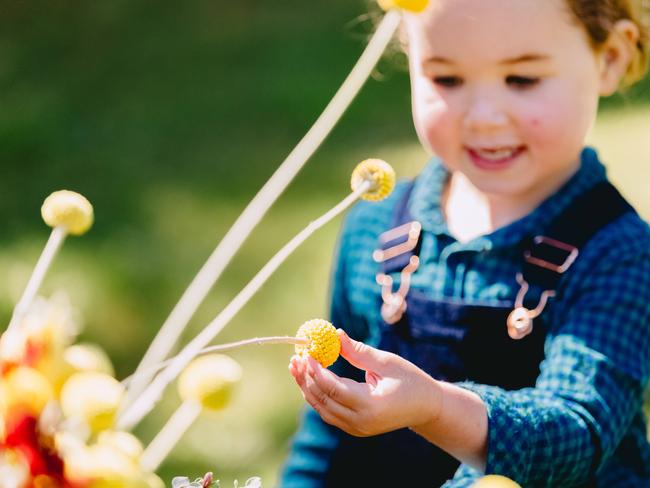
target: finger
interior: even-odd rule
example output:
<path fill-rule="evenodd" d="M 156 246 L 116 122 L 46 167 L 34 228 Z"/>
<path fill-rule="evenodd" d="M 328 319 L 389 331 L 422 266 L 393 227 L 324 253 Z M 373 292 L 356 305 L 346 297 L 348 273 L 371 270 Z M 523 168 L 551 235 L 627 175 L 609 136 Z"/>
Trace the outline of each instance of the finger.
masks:
<path fill-rule="evenodd" d="M 306 374 L 306 367 L 304 359 L 299 356 L 293 356 L 290 361 L 289 370 L 292 375 L 298 386 L 302 391 L 304 397 L 305 380 Z"/>
<path fill-rule="evenodd" d="M 315 380 L 311 375 L 307 374 L 305 378 L 305 384 L 302 390 L 305 399 L 319 414 L 327 423 L 343 428 L 353 422 L 356 414 L 348 407 L 339 403 L 318 385 Z"/>
<path fill-rule="evenodd" d="M 298 387 L 303 398 L 307 403 L 311 404 L 312 395 L 308 391 L 308 387 L 306 383 L 306 370 L 304 362 L 305 360 L 295 355 L 291 360 L 289 365 L 289 369 Z"/>
<path fill-rule="evenodd" d="M 288 367 L 290 374 L 291 374 L 298 385 L 298 386 L 302 386 L 303 383 L 304 385 L 304 377 L 305 376 L 300 373 L 299 367 L 295 359 L 295 357 L 292 357 L 289 363 Z"/>
<path fill-rule="evenodd" d="M 348 422 L 337 414 L 330 410 L 323 407 L 316 401 L 314 397 L 307 394 L 303 394 L 305 400 L 317 413 L 324 422 L 328 424 L 343 430 L 347 431 Z"/>
<path fill-rule="evenodd" d="M 382 351 L 367 345 L 362 342 L 356 341 L 349 337 L 341 328 L 337 330 L 341 343 L 341 354 L 349 363 L 358 368 L 364 370 L 376 370 L 381 368 L 386 362 L 387 357 L 390 353 Z"/>
<path fill-rule="evenodd" d="M 322 367 L 313 358 L 308 358 L 306 362 L 306 375 L 311 378 L 321 391 L 331 399 L 353 411 L 358 411 L 364 407 L 364 395 L 368 394 L 368 386 L 350 379 L 340 377 L 331 371 Z"/>

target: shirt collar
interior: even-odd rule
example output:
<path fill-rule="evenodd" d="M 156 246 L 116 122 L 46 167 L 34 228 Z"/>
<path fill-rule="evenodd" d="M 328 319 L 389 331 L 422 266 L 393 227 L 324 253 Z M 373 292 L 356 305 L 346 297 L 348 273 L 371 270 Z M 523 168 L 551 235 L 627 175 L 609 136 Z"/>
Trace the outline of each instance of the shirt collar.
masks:
<path fill-rule="evenodd" d="M 496 230 L 489 235 L 478 237 L 481 241 L 489 241 L 490 247 L 515 245 L 527 238 L 540 233 L 566 208 L 579 196 L 596 184 L 606 178 L 606 170 L 598 158 L 596 151 L 589 147 L 585 147 L 580 156 L 581 162 L 578 171 L 557 191 L 540 204 L 536 209 L 522 218 Z M 433 158 L 416 178 L 409 204 L 411 215 L 422 224 L 423 230 L 439 234 L 449 234 L 441 206 L 442 195 L 449 173 L 439 158 Z"/>

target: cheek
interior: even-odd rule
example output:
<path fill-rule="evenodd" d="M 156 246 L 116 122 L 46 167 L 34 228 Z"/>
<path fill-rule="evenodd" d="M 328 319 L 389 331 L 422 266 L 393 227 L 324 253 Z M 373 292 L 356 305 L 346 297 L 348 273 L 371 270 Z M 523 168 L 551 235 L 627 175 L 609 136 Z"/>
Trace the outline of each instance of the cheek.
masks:
<path fill-rule="evenodd" d="M 552 103 L 542 103 L 528 108 L 524 113 L 520 114 L 519 121 L 519 132 L 525 141 L 538 151 L 547 151 L 551 148 L 561 146 L 569 138 L 573 139 L 575 131 L 572 125 L 572 117 L 568 111 L 560 110 Z"/>
<path fill-rule="evenodd" d="M 550 93 L 526 107 L 519 119 L 522 130 L 526 133 L 526 137 L 539 144 L 554 146 L 561 146 L 567 144 L 573 146 L 582 145 L 586 134 L 589 129 L 595 115 L 596 104 L 585 98 L 579 96 L 567 97 L 567 93 L 575 95 L 575 91 L 566 91 Z"/>
<path fill-rule="evenodd" d="M 423 103 L 414 103 L 413 111 L 414 115 L 414 121 L 418 135 L 423 145 L 433 152 L 443 157 L 446 152 L 445 148 L 450 145 L 456 143 L 458 138 L 455 130 L 457 118 L 445 101 L 439 98 L 432 97 Z"/>
<path fill-rule="evenodd" d="M 556 118 L 552 112 L 544 110 L 539 110 L 523 119 L 522 129 L 525 133 L 526 137 L 536 143 L 543 144 L 547 144 L 554 140 L 558 135 L 562 133 L 562 118 Z"/>
<path fill-rule="evenodd" d="M 574 158 L 584 144 L 585 132 L 581 127 L 582 123 L 569 115 L 555 112 L 549 112 L 529 117 L 525 124 L 526 135 L 524 136 L 534 153 L 544 158 L 563 160 Z"/>

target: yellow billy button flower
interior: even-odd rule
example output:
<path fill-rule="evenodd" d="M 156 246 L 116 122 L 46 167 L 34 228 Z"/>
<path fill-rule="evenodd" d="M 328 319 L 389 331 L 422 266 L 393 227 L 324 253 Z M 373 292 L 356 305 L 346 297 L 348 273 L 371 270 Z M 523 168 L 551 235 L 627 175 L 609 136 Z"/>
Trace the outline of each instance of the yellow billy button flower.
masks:
<path fill-rule="evenodd" d="M 378 0 L 379 6 L 385 11 L 396 8 L 400 8 L 405 10 L 418 13 L 424 11 L 428 4 L 428 0 Z"/>
<path fill-rule="evenodd" d="M 74 486 L 83 486 L 89 488 L 149 488 L 148 474 L 141 471 L 136 461 L 131 458 L 114 446 L 96 443 L 90 446 L 74 450 L 64 458 L 64 471 L 66 480 Z"/>
<path fill-rule="evenodd" d="M 3 448 L 0 451 L 0 472 L 2 477 L 0 478 L 1 486 L 14 487 L 34 486 L 30 483 L 32 480 L 30 470 L 30 466 L 25 457 L 18 452 L 10 448 Z"/>
<path fill-rule="evenodd" d="M 78 343 L 67 347 L 63 354 L 64 360 L 67 366 L 71 368 L 73 372 L 88 371 L 92 371 L 99 372 L 114 376 L 114 369 L 111 360 L 103 349 L 96 345 L 88 343 Z"/>
<path fill-rule="evenodd" d="M 110 376 L 114 376 L 114 369 L 110 359 L 106 353 L 97 345 L 86 343 L 80 343 L 69 346 L 64 350 L 57 366 L 53 372 L 52 377 L 52 382 L 57 392 L 60 392 L 63 385 L 68 379 L 72 375 L 79 372 L 97 372 L 106 374 Z"/>
<path fill-rule="evenodd" d="M 9 329 L 0 335 L 0 360 L 4 362 L 18 364 L 24 362 L 24 358 L 27 345 L 27 336 L 16 329 Z"/>
<path fill-rule="evenodd" d="M 97 438 L 97 444 L 110 446 L 120 451 L 131 459 L 138 461 L 144 450 L 142 443 L 137 437 L 130 433 L 125 431 L 112 431 L 108 430 L 100 432 Z"/>
<path fill-rule="evenodd" d="M 522 488 L 519 484 L 508 478 L 504 476 L 498 475 L 487 475 L 478 479 L 475 483 L 471 485 L 471 488 Z"/>
<path fill-rule="evenodd" d="M 105 430 L 110 429 L 113 425 L 116 413 L 124 394 L 124 386 L 114 378 L 107 374 L 96 372 L 80 372 L 72 375 L 64 384 L 61 391 L 60 399 L 61 407 L 65 417 L 81 419 L 86 422 L 91 431 L 96 433 Z"/>
<path fill-rule="evenodd" d="M 0 444 L 4 443 L 5 439 L 6 432 L 5 428 L 5 424 L 8 408 L 8 395 L 7 390 L 5 386 L 4 379 L 0 378 Z"/>
<path fill-rule="evenodd" d="M 197 401 L 206 409 L 214 411 L 219 410 L 226 406 L 232 395 L 234 385 L 241 379 L 242 370 L 239 364 L 228 356 L 220 354 L 210 354 L 194 360 L 188 365 L 180 376 L 178 382 L 178 391 L 184 402 L 191 401 Z"/>
<path fill-rule="evenodd" d="M 93 207 L 85 197 L 78 193 L 67 190 L 62 190 L 51 193 L 45 200 L 41 208 L 42 219 L 51 227 L 55 227 L 64 226 L 69 234 L 76 235 L 84 234 L 92 225 L 93 221 Z"/>
<path fill-rule="evenodd" d="M 366 159 L 357 165 L 353 171 L 351 178 L 351 187 L 354 192 L 365 182 L 368 181 L 372 184 L 369 189 L 361 195 L 362 199 L 370 201 L 380 201 L 387 197 L 394 189 L 396 177 L 393 168 L 385 161 L 378 159 Z"/>
<path fill-rule="evenodd" d="M 341 346 L 340 341 L 335 327 L 328 321 L 321 319 L 312 319 L 302 324 L 296 333 L 296 337 L 309 340 L 308 345 L 296 345 L 295 350 L 297 354 L 303 356 L 309 354 L 324 367 L 328 367 L 335 362 L 339 355 Z"/>
<path fill-rule="evenodd" d="M 54 392 L 52 387 L 46 377 L 35 369 L 27 367 L 22 366 L 11 369 L 4 378 L 4 390 L 7 396 L 5 407 L 9 414 L 19 411 L 26 414 L 36 416 L 40 414 L 47 403 L 54 398 Z"/>

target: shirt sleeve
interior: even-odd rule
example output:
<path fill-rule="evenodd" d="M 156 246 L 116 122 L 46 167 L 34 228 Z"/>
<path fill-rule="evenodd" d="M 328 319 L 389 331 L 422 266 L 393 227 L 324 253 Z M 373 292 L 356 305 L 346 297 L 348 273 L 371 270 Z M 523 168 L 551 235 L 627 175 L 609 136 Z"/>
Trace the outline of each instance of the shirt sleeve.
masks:
<path fill-rule="evenodd" d="M 551 322 L 545 346 L 545 355 L 535 387 L 514 391 L 506 391 L 496 387 L 467 383 L 459 385 L 477 393 L 486 404 L 488 416 L 488 444 L 486 472 L 504 475 L 527 487 L 540 486 L 571 486 L 588 481 L 612 455 L 641 407 L 644 389 L 648 382 L 650 362 L 650 250 L 649 239 L 639 239 L 636 246 L 611 246 L 607 251 L 601 247 L 598 255 L 584 261 L 581 272 L 570 275 L 571 281 L 562 300 L 550 315 Z"/>

